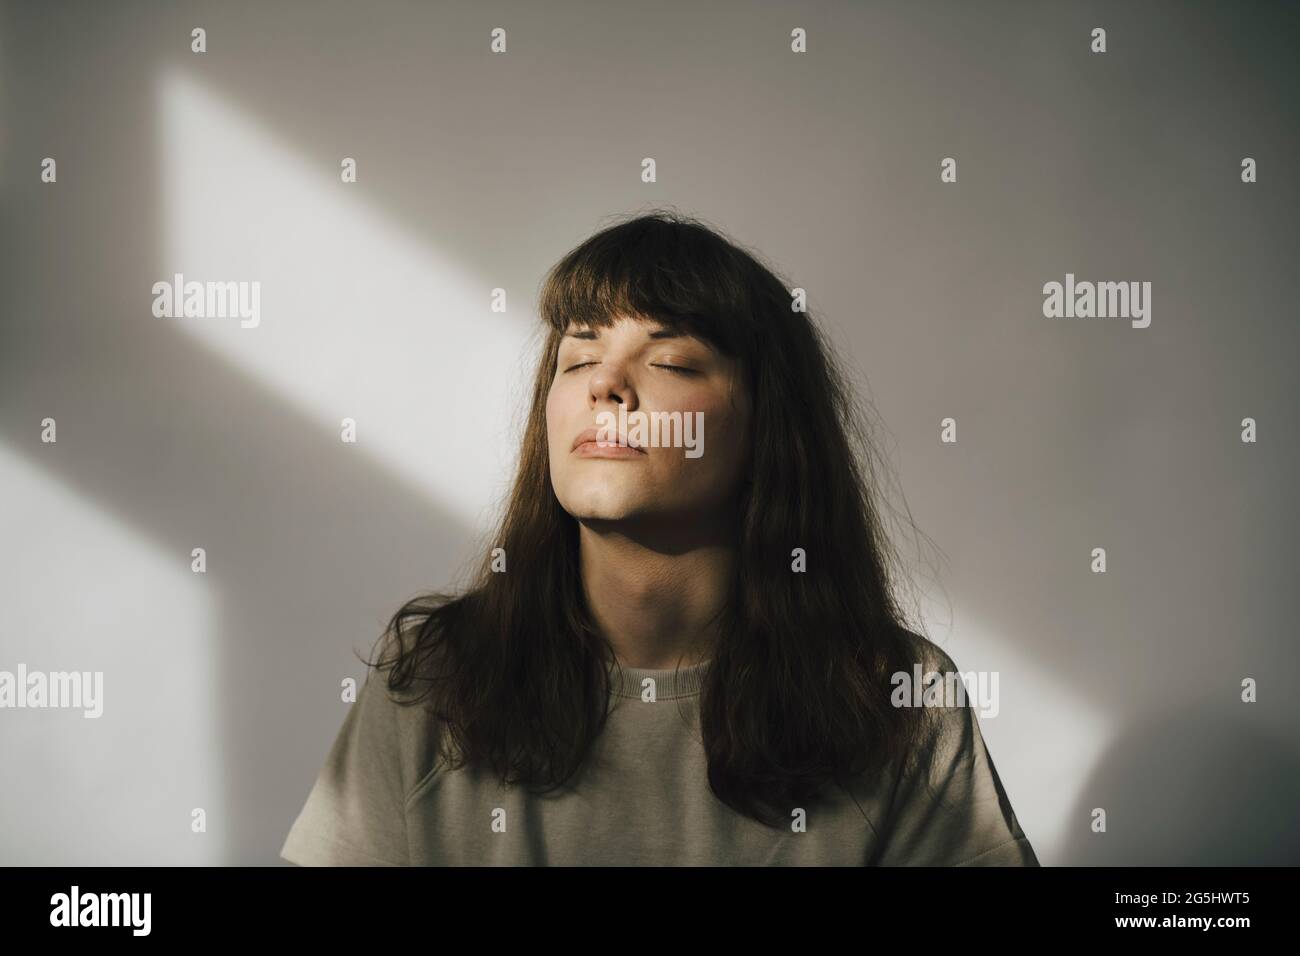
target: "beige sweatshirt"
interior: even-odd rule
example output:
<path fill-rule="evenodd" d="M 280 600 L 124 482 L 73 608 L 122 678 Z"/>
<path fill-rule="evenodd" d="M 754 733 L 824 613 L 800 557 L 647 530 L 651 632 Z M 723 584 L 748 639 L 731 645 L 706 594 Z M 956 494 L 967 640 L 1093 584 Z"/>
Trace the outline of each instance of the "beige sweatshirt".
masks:
<path fill-rule="evenodd" d="M 896 782 L 893 774 L 862 781 L 838 794 L 832 804 L 792 810 L 790 826 L 776 831 L 731 810 L 711 793 L 699 733 L 697 704 L 706 663 L 676 670 L 623 669 L 614 673 L 614 707 L 586 765 L 562 793 L 534 797 L 521 788 L 505 788 L 479 771 L 439 767 L 430 717 L 418 706 L 403 706 L 390 699 L 383 675 L 369 677 L 350 709 L 325 763 L 281 850 L 281 857 L 299 865 L 611 865 L 616 866 L 847 865 L 1038 866 L 1036 856 L 1018 823 L 983 740 L 975 711 L 970 706 L 944 708 L 940 729 L 924 748 L 935 795 L 926 793 L 918 776 Z M 950 658 L 931 643 L 941 662 L 935 669 L 957 671 Z M 654 680 L 654 701 L 643 700 L 644 680 Z"/>

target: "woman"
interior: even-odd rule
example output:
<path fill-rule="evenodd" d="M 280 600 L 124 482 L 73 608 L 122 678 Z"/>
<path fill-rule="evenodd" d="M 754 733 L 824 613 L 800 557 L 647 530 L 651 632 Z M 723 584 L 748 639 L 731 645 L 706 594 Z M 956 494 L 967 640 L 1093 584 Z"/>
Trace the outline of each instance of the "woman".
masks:
<path fill-rule="evenodd" d="M 855 454 L 856 425 L 850 398 L 815 328 L 779 279 L 750 254 L 693 219 L 657 212 L 607 228 L 568 253 L 548 275 L 539 305 L 547 331 L 516 477 L 503 522 L 475 583 L 463 595 L 416 598 L 392 616 L 373 667 L 389 676 L 366 681 L 281 852 L 299 864 L 796 865 L 1036 865 L 968 706 L 896 706 L 897 674 L 957 671 L 945 652 L 906 627 L 892 594 L 889 553 L 865 465 Z"/>

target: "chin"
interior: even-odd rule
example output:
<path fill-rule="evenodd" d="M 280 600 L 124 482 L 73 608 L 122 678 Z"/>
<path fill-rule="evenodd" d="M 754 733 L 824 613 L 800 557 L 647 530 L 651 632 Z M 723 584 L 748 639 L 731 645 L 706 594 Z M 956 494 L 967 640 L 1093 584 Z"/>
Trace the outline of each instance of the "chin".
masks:
<path fill-rule="evenodd" d="M 643 516 L 647 511 L 647 503 L 640 500 L 640 496 L 621 494 L 616 489 L 601 488 L 588 490 L 561 500 L 561 507 L 575 519 L 581 521 L 623 521 Z"/>
<path fill-rule="evenodd" d="M 628 505 L 622 505 L 605 504 L 599 506 L 591 505 L 569 510 L 570 515 L 578 521 L 599 522 L 623 522 L 642 517 L 646 514 L 645 509 Z"/>

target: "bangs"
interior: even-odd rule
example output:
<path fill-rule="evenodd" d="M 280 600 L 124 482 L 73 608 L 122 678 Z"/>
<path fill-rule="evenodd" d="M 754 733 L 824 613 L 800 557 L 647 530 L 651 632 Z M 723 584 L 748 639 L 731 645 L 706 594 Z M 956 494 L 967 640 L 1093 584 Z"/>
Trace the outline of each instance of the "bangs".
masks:
<path fill-rule="evenodd" d="M 567 254 L 548 274 L 538 303 L 542 320 L 558 334 L 570 327 L 606 329 L 623 316 L 658 322 L 675 331 L 696 336 L 729 356 L 747 358 L 752 354 L 753 333 L 745 259 L 719 236 L 681 217 L 661 214 L 629 221 L 598 233 Z"/>

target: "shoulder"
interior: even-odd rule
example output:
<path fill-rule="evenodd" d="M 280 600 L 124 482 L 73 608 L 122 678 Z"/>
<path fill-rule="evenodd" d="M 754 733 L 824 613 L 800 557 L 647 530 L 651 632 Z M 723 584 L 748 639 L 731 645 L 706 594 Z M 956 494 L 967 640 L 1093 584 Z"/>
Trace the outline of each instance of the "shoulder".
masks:
<path fill-rule="evenodd" d="M 411 795 L 437 774 L 435 719 L 420 703 L 405 701 L 401 695 L 390 691 L 383 671 L 371 670 L 349 707 L 308 798 L 295 820 L 281 850 L 282 858 L 301 865 L 403 865 L 410 859 L 405 814 Z"/>
<path fill-rule="evenodd" d="M 934 671 L 941 672 L 956 672 L 956 664 L 949 654 L 928 638 L 907 628 L 902 628 L 900 631 L 903 643 L 914 663 L 919 664 L 923 673 Z"/>
<path fill-rule="evenodd" d="M 389 670 L 369 669 L 347 720 L 356 722 L 350 732 L 357 750 L 372 757 L 394 775 L 399 784 L 404 801 L 435 773 L 439 766 L 440 722 L 429 706 L 428 698 L 412 688 L 392 689 L 389 684 Z M 346 724 L 339 734 L 342 739 L 349 730 Z"/>
<path fill-rule="evenodd" d="M 983 746 L 975 711 L 966 697 L 962 675 L 953 657 L 927 637 L 908 630 L 903 634 L 912 673 L 897 675 L 899 683 L 910 692 L 909 705 L 920 700 L 925 704 L 918 709 L 923 719 L 909 769 L 930 778 L 950 774 L 955 764 L 972 761 Z"/>
<path fill-rule="evenodd" d="M 921 708 L 925 718 L 914 750 L 895 776 L 878 853 L 878 862 L 931 865 L 1037 865 L 984 741 L 975 707 L 964 694 L 952 699 L 942 696 Z M 933 681 L 934 675 L 963 687 L 963 677 L 953 657 L 929 639 L 909 631 L 905 637 L 923 682 Z"/>

